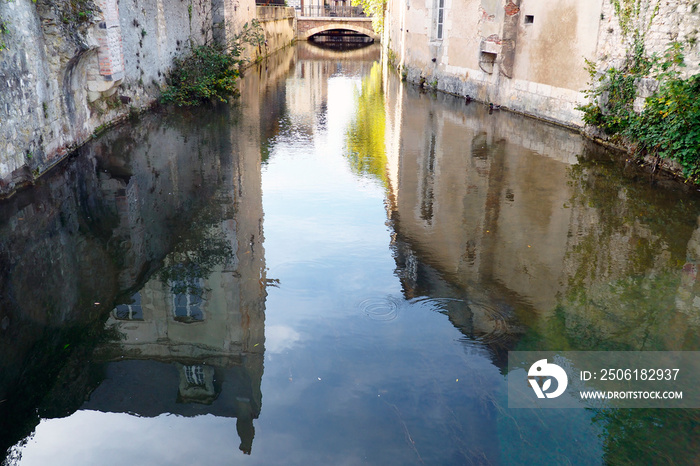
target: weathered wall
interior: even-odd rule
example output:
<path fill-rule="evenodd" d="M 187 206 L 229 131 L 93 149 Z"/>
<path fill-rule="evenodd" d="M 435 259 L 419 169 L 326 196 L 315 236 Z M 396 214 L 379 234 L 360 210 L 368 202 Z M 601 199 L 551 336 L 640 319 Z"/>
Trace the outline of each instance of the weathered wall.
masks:
<path fill-rule="evenodd" d="M 7 31 L 3 36 L 7 48 L 0 52 L 0 92 L 4 103 L 0 116 L 3 124 L 0 128 L 0 191 L 7 192 L 21 184 L 31 181 L 67 154 L 70 150 L 90 137 L 95 129 L 128 113 L 131 105 L 138 107 L 148 105 L 155 97 L 175 54 L 181 51 L 188 40 L 201 41 L 211 29 L 211 2 L 203 1 L 188 2 L 156 0 L 117 2 L 113 0 L 100 0 L 96 2 L 57 2 L 20 0 L 0 3 L 0 16 L 6 21 Z"/>
<path fill-rule="evenodd" d="M 638 0 L 641 12 L 637 15 L 630 15 L 629 20 L 623 15 L 622 22 L 629 21 L 629 32 L 624 33 L 620 16 L 615 14 L 615 2 L 603 2 L 600 33 L 598 39 L 599 44 L 594 58 L 600 70 L 613 66 L 621 67 L 627 50 L 631 50 L 633 42 L 632 30 L 637 29 L 644 35 L 644 44 L 647 53 L 663 56 L 672 41 L 677 41 L 685 47 L 686 66 L 682 71 L 686 76 L 700 72 L 700 45 L 697 41 L 700 30 L 700 4 L 691 0 Z"/>
<path fill-rule="evenodd" d="M 105 125 L 128 115 L 131 111 L 149 106 L 158 96 L 174 59 L 192 45 L 214 40 L 231 41 L 257 14 L 254 0 L 96 0 L 63 2 L 19 0 L 12 2 L 0 2 L 0 18 L 6 21 L 6 32 L 0 36 L 7 48 L 0 50 L 0 122 L 0 195 L 11 193 L 18 187 L 31 182 Z M 244 58 L 251 60 L 279 49 L 293 41 L 295 21 L 293 8 L 278 8 L 273 11 L 262 11 L 260 22 L 265 32 L 266 44 L 262 47 L 244 49 Z"/>
<path fill-rule="evenodd" d="M 291 44 L 295 38 L 295 33 L 297 25 L 294 8 L 290 7 L 260 6 L 256 6 L 256 16 L 265 33 L 265 50 L 262 52 L 266 54 L 272 53 Z"/>
<path fill-rule="evenodd" d="M 630 44 L 630 33 L 624 34 L 612 2 L 597 0 L 565 0 L 551 4 L 527 0 L 444 0 L 443 38 L 438 37 L 439 0 L 388 0 L 384 41 L 396 66 L 400 67 L 409 81 L 420 82 L 444 91 L 506 106 L 510 109 L 571 126 L 582 126 L 581 113 L 574 107 L 587 101 L 581 91 L 587 88 L 589 79 L 586 69 L 586 59 L 599 63 L 602 69 L 622 62 Z M 659 2 L 652 0 L 639 0 L 642 13 L 633 19 L 631 29 L 638 28 L 643 31 L 647 52 L 662 55 L 672 39 L 686 43 L 686 61 L 692 64 L 685 72 L 692 73 L 698 70 L 698 47 L 696 43 L 700 13 L 690 0 Z M 625 0 L 616 1 L 625 5 Z"/>
<path fill-rule="evenodd" d="M 396 56 L 397 65 L 404 67 L 408 80 L 416 82 L 420 81 L 444 91 L 464 95 L 548 119 L 574 125 L 581 121 L 574 108 L 581 98 L 578 91 L 587 83 L 584 58 L 592 56 L 596 48 L 598 23 L 600 15 L 600 0 L 572 1 L 558 2 L 556 6 L 549 6 L 532 1 L 505 2 L 501 0 L 444 0 L 443 38 L 437 38 L 437 0 L 390 0 L 386 42 Z M 525 15 L 534 17 L 534 22 L 525 23 Z M 393 13 L 397 10 L 405 10 L 398 14 Z"/>
<path fill-rule="evenodd" d="M 700 72 L 700 46 L 697 41 L 700 30 L 700 4 L 687 0 L 662 1 L 658 0 L 638 0 L 640 7 L 638 13 L 616 15 L 614 2 L 604 2 L 602 11 L 599 43 L 594 60 L 599 74 L 612 67 L 620 68 L 624 65 L 625 59 L 635 48 L 634 30 L 639 31 L 647 56 L 655 55 L 661 59 L 674 41 L 680 44 L 684 47 L 685 66 L 679 70 L 682 76 L 687 77 Z M 641 80 L 634 105 L 635 111 L 642 111 L 646 98 L 658 88 L 658 83 L 655 79 L 646 78 Z"/>

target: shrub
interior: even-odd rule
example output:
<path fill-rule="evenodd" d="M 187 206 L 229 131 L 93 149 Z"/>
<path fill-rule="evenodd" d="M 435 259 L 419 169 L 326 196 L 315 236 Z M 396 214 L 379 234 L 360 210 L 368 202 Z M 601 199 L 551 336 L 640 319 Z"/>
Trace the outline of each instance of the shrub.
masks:
<path fill-rule="evenodd" d="M 208 44 L 194 46 L 186 56 L 175 58 L 173 69 L 169 78 L 169 85 L 161 96 L 161 102 L 175 104 L 179 106 L 195 106 L 211 100 L 226 101 L 238 93 L 236 82 L 240 75 L 239 68 L 243 62 L 240 58 L 243 48 L 247 44 L 257 47 L 259 53 L 261 47 L 265 42 L 265 36 L 262 28 L 257 20 L 253 20 L 249 23 L 245 23 L 240 32 L 231 42 L 225 45 L 217 44 Z"/>
<path fill-rule="evenodd" d="M 674 41 L 661 59 L 655 56 L 646 57 L 642 45 L 636 46 L 621 69 L 611 68 L 601 75 L 597 73 L 594 63 L 587 61 L 588 70 L 592 80 L 592 88 L 584 92 L 592 99 L 591 103 L 577 107 L 583 114 L 584 123 L 600 128 L 614 139 L 621 139 L 635 147 L 635 155 L 641 156 L 648 155 L 677 161 L 683 168 L 684 176 L 695 181 L 700 180 L 700 86 L 700 74 L 682 80 L 679 69 L 684 66 L 683 45 Z M 633 106 L 637 91 L 637 79 L 649 76 L 655 78 L 660 84 L 659 90 L 645 100 L 645 106 L 641 114 L 634 113 Z"/>
<path fill-rule="evenodd" d="M 637 153 L 653 155 L 678 161 L 683 168 L 685 176 L 696 180 L 700 179 L 700 98 L 700 73 L 687 79 L 671 78 L 663 82 L 659 90 L 652 96 L 646 99 L 646 105 L 641 115 L 634 119 L 625 133 L 630 139 L 638 142 Z"/>
<path fill-rule="evenodd" d="M 194 47 L 188 55 L 183 58 L 175 58 L 168 88 L 161 95 L 161 101 L 167 103 L 173 103 L 179 106 L 194 106 L 210 100 L 226 101 L 237 92 L 236 81 L 240 74 L 237 68 L 239 62 L 238 58 L 221 46 L 213 45 L 202 45 Z"/>

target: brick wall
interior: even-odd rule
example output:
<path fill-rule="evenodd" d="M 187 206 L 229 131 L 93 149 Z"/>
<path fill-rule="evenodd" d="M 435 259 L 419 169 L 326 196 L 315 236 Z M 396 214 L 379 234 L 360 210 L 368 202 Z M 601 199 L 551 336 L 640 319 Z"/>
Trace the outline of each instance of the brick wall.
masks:
<path fill-rule="evenodd" d="M 95 33 L 99 46 L 97 53 L 97 69 L 88 69 L 87 73 L 88 97 L 89 101 L 95 101 L 104 94 L 112 91 L 125 78 L 125 67 L 119 11 L 117 0 L 97 0 L 96 2 L 103 14 Z"/>
<path fill-rule="evenodd" d="M 98 35 L 98 39 L 100 46 L 98 50 L 98 54 L 100 74 L 108 80 L 116 81 L 124 77 L 124 61 L 121 30 L 119 22 L 119 13 L 117 0 L 98 0 L 98 4 L 102 9 L 104 17 L 104 21 L 99 24 L 99 31 L 103 33 Z"/>

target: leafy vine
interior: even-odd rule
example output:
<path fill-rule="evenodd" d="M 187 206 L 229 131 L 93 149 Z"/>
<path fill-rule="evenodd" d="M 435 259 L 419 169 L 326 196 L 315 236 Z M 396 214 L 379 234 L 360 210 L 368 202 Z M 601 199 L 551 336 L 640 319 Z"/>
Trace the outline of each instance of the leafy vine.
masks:
<path fill-rule="evenodd" d="M 674 160 L 682 166 L 684 176 L 695 181 L 700 180 L 700 104 L 696 96 L 700 94 L 700 74 L 683 79 L 679 70 L 684 66 L 684 44 L 675 41 L 671 43 L 663 56 L 649 55 L 645 48 L 645 37 L 660 9 L 660 1 L 634 0 L 611 0 L 623 35 L 628 43 L 625 59 L 621 67 L 611 67 L 603 72 L 598 71 L 594 62 L 586 60 L 587 69 L 591 78 L 590 88 L 584 92 L 590 99 L 590 103 L 577 107 L 583 114 L 582 118 L 585 123 L 599 128 L 614 141 L 627 145 L 639 157 L 649 156 L 653 157 Z M 634 106 L 640 83 L 644 78 L 650 78 L 658 82 L 658 90 L 645 100 L 645 105 L 641 112 L 635 112 Z"/>

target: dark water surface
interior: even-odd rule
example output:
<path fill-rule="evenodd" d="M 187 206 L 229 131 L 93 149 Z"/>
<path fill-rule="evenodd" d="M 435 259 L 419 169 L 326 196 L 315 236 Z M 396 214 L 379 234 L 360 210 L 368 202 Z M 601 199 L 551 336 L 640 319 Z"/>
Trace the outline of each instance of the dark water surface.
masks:
<path fill-rule="evenodd" d="M 148 115 L 99 137 L 52 174 L 0 206 L 0 440 L 8 464 L 37 465 L 208 464 L 698 464 L 700 460 L 700 415 L 697 410 L 546 410 L 508 409 L 506 395 L 507 355 L 510 350 L 700 350 L 699 199 L 694 193 L 656 183 L 568 131 L 448 96 L 423 93 L 382 72 L 378 47 L 346 52 L 316 50 L 306 45 L 284 51 L 247 73 L 237 105 Z"/>

